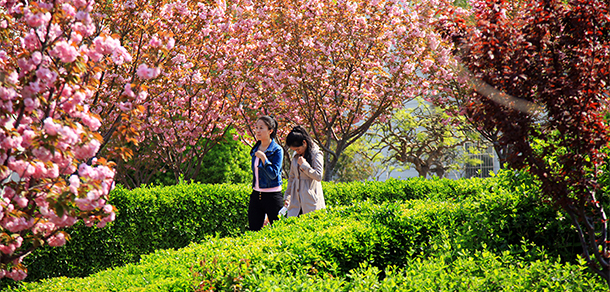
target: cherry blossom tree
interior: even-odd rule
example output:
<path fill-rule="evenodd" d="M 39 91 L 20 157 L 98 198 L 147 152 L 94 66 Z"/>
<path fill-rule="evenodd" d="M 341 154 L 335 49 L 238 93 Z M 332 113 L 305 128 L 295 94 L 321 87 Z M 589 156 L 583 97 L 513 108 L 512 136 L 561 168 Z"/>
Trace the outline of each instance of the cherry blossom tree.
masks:
<path fill-rule="evenodd" d="M 470 116 L 487 129 L 497 129 L 500 134 L 499 143 L 510 148 L 506 159 L 510 167 L 528 170 L 541 181 L 543 199 L 550 202 L 567 213 L 578 233 L 583 251 L 582 256 L 592 270 L 606 280 L 610 287 L 610 251 L 605 207 L 600 203 L 598 181 L 603 174 L 602 166 L 607 159 L 610 130 L 605 116 L 608 111 L 610 74 L 610 5 L 604 0 L 574 0 L 570 1 L 540 0 L 522 2 L 498 1 L 472 1 L 474 23 L 470 25 L 467 17 L 451 15 L 452 10 L 447 10 L 450 20 L 444 25 L 454 37 L 459 56 L 468 71 L 475 90 L 468 106 Z"/>
<path fill-rule="evenodd" d="M 96 97 L 95 93 L 100 83 L 100 73 L 109 67 L 128 61 L 131 57 L 117 39 L 110 35 L 98 34 L 91 13 L 95 7 L 95 2 L 82 0 L 21 2 L 10 0 L 0 0 L 0 226 L 0 278 L 7 277 L 21 281 L 27 276 L 27 268 L 23 266 L 22 259 L 35 249 L 45 245 L 58 246 L 65 244 L 68 235 L 63 230 L 81 220 L 88 226 L 102 227 L 115 219 L 114 207 L 106 203 L 113 184 L 114 164 L 96 155 L 104 140 L 99 133 L 101 123 L 100 116 L 93 111 L 91 105 Z"/>
<path fill-rule="evenodd" d="M 255 37 L 262 38 L 257 47 L 260 66 L 254 73 L 259 76 L 251 87 L 259 91 L 249 100 L 243 101 L 244 111 L 261 108 L 277 115 L 287 124 L 301 124 L 309 128 L 315 140 L 319 143 L 325 154 L 325 181 L 330 179 L 341 153 L 363 135 L 374 123 L 386 123 L 393 109 L 403 106 L 404 102 L 424 93 L 433 93 L 442 89 L 442 80 L 454 78 L 451 67 L 453 60 L 446 42 L 429 25 L 435 18 L 436 1 L 357 1 L 329 0 L 295 1 L 267 0 L 261 2 L 256 11 L 260 20 Z"/>
<path fill-rule="evenodd" d="M 249 78 L 249 72 L 254 66 L 250 53 L 254 44 L 251 29 L 256 23 L 253 15 L 253 4 L 249 1 L 221 1 L 211 2 L 189 1 L 113 1 L 102 4 L 98 20 L 103 31 L 117 36 L 133 58 L 129 68 L 117 66 L 105 72 L 104 81 L 98 92 L 100 97 L 94 107 L 104 119 L 102 126 L 105 150 L 110 155 L 117 153 L 123 154 L 130 150 L 133 157 L 125 156 L 119 162 L 119 180 L 126 185 L 134 187 L 149 181 L 153 174 L 163 168 L 173 173 L 177 182 L 180 176 L 187 181 L 196 177 L 201 170 L 203 158 L 234 124 L 243 123 L 237 111 L 240 101 L 247 92 L 245 80 Z M 140 84 L 139 94 L 132 93 L 136 86 L 120 87 L 124 82 Z M 124 145 L 131 142 L 130 147 Z"/>

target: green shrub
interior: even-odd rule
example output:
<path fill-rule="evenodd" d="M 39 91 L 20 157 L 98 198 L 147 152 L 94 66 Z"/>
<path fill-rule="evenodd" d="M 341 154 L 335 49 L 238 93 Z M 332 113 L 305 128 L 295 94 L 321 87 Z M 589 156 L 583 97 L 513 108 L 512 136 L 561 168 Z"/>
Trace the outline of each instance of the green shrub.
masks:
<path fill-rule="evenodd" d="M 119 187 L 112 191 L 110 203 L 118 209 L 116 220 L 104 228 L 89 228 L 80 224 L 68 230 L 71 240 L 63 247 L 39 249 L 25 259 L 29 272 L 28 281 L 44 278 L 63 276 L 72 277 L 82 277 L 106 268 L 120 266 L 138 261 L 141 255 L 150 253 L 160 249 L 175 249 L 184 247 L 193 242 L 197 242 L 211 234 L 222 236 L 233 236 L 243 233 L 247 227 L 247 200 L 250 190 L 246 185 L 231 185 L 225 184 L 211 185 L 193 184 L 187 185 L 183 184 L 169 187 L 150 187 L 128 190 Z"/>
<path fill-rule="evenodd" d="M 347 205 L 367 200 L 379 203 L 384 202 L 397 202 L 416 199 L 423 199 L 446 200 L 450 199 L 459 200 L 471 197 L 475 197 L 485 189 L 497 183 L 495 179 L 482 179 L 478 178 L 454 180 L 446 179 L 425 179 L 417 177 L 406 180 L 391 179 L 384 182 L 375 181 L 340 183 L 330 182 L 323 182 L 323 188 L 326 204 L 335 206 L 342 205 Z"/>
<path fill-rule="evenodd" d="M 512 245 L 505 242 L 515 240 L 499 238 L 508 217 L 521 211 L 517 202 L 524 197 L 514 194 L 504 201 L 505 194 L 488 192 L 476 199 L 448 202 L 428 200 L 413 200 L 402 203 L 375 204 L 367 201 L 349 206 L 333 207 L 296 218 L 286 218 L 258 232 L 247 232 L 238 237 L 209 237 L 204 241 L 177 251 L 172 249 L 162 250 L 143 256 L 139 263 L 104 271 L 83 279 L 52 278 L 41 283 L 24 283 L 12 291 L 137 291 L 204 291 L 209 288 L 218 291 L 427 291 L 532 291 L 600 291 L 605 284 L 579 264 L 564 263 L 548 255 L 544 249 L 530 242 L 522 242 Z M 473 232 L 485 218 L 481 214 L 486 212 L 501 220 L 486 222 L 485 230 Z"/>
<path fill-rule="evenodd" d="M 353 237 L 379 236 L 383 238 L 374 251 L 353 248 L 348 250 L 328 248 L 319 257 L 339 257 L 339 253 L 345 253 L 344 260 L 337 262 L 335 268 L 345 272 L 358 266 L 361 261 L 367 261 L 382 270 L 386 262 L 402 265 L 415 256 L 428 256 L 429 248 L 438 232 L 451 232 L 456 244 L 467 250 L 476 251 L 484 245 L 492 252 L 497 253 L 506 250 L 521 252 L 524 243 L 545 247 L 550 257 L 574 262 L 579 246 L 575 233 L 563 217 L 548 205 L 540 203 L 537 183 L 527 175 L 505 171 L 493 178 L 452 180 L 444 179 L 425 180 L 418 178 L 380 182 L 323 183 L 327 206 L 352 206 L 334 209 L 340 218 L 347 216 L 366 222 L 377 223 L 374 236 L 369 229 L 355 230 L 344 228 L 345 232 L 352 230 L 354 234 L 344 236 L 353 239 L 348 247 L 360 242 Z M 118 208 L 116 221 L 101 229 L 79 226 L 68 231 L 72 238 L 64 247 L 39 249 L 25 259 L 29 269 L 28 281 L 59 276 L 82 277 L 107 268 L 138 262 L 141 256 L 162 249 L 177 249 L 199 241 L 209 235 L 237 236 L 247 229 L 247 203 L 250 190 L 249 184 L 221 185 L 182 184 L 169 187 L 148 187 L 129 191 L 119 187 L 112 192 L 110 203 Z M 361 208 L 361 204 L 383 204 L 383 208 Z M 307 254 L 309 249 L 334 243 L 319 242 L 317 246 L 304 248 L 301 254 Z M 324 233 L 340 232 L 330 226 Z M 310 216 L 322 216 L 323 211 Z M 331 220 L 327 223 L 343 225 Z M 304 229 L 303 234 L 311 235 Z M 231 263 L 239 263 L 239 258 Z M 299 224 L 297 228 L 305 228 Z"/>

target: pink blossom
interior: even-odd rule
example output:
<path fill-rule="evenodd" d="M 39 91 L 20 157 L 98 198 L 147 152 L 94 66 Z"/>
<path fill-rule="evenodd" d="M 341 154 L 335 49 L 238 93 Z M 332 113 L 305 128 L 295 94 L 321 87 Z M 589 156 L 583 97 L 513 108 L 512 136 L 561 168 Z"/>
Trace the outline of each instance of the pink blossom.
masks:
<path fill-rule="evenodd" d="M 34 30 L 32 30 L 24 37 L 23 42 L 24 46 L 26 49 L 31 51 L 39 49 L 41 46 L 40 40 L 39 40 L 37 35 L 35 34 Z"/>
<path fill-rule="evenodd" d="M 10 278 L 16 281 L 20 281 L 24 280 L 27 276 L 27 274 L 24 270 L 18 269 L 12 269 L 10 272 L 6 273 L 6 277 Z"/>
<path fill-rule="evenodd" d="M 79 138 L 76 132 L 73 128 L 66 126 L 64 126 L 58 129 L 58 134 L 59 132 L 62 141 L 68 144 L 74 144 L 78 142 Z"/>
<path fill-rule="evenodd" d="M 16 217 L 8 216 L 6 217 L 5 217 L 2 223 L 3 227 L 14 233 L 27 229 L 31 227 L 33 223 L 33 219 L 28 221 L 25 217 Z"/>
<path fill-rule="evenodd" d="M 66 84 L 63 88 L 61 94 L 61 96 L 66 97 L 71 96 L 73 94 L 74 90 L 71 85 Z"/>
<path fill-rule="evenodd" d="M 122 111 L 127 112 L 132 110 L 133 108 L 133 104 L 130 102 L 119 102 L 119 109 Z"/>
<path fill-rule="evenodd" d="M 86 24 L 81 22 L 77 22 L 72 25 L 72 29 L 77 32 L 84 36 L 84 37 L 93 35 L 95 32 L 95 25 L 92 23 L 88 23 Z"/>
<path fill-rule="evenodd" d="M 28 130 L 24 130 L 21 136 L 22 138 L 21 147 L 25 148 L 30 146 L 36 134 L 34 131 L 27 129 Z M 34 148 L 37 149 L 39 148 Z"/>
<path fill-rule="evenodd" d="M 90 141 L 83 146 L 79 146 L 75 147 L 75 152 L 74 150 L 75 158 L 78 159 L 85 159 L 90 158 L 96 155 L 101 145 L 99 141 L 95 139 L 93 139 Z"/>
<path fill-rule="evenodd" d="M 51 14 L 47 12 L 48 13 L 38 13 L 34 14 L 29 11 L 29 10 L 25 13 L 26 23 L 29 25 L 33 27 L 37 27 L 43 25 L 47 23 L 51 20 Z"/>
<path fill-rule="evenodd" d="M 46 33 L 46 37 L 48 37 L 48 39 L 53 40 L 63 34 L 63 31 L 60 25 L 56 23 L 51 24 L 49 31 Z M 45 41 L 45 36 L 44 32 L 42 35 L 39 31 L 40 40 Z M 42 26 L 44 27 L 46 31 L 46 27 Z"/>
<path fill-rule="evenodd" d="M 54 48 L 50 53 L 52 56 L 60 58 L 61 61 L 65 63 L 69 63 L 75 61 L 78 55 L 79 55 L 77 49 L 73 46 L 69 44 L 65 41 L 61 41 L 56 44 Z"/>
<path fill-rule="evenodd" d="M 27 86 L 29 90 L 32 94 L 40 93 L 44 88 L 42 84 L 41 85 L 40 80 L 36 80 L 36 81 L 29 83 Z M 32 110 L 38 107 L 38 105 L 34 102 L 38 99 L 37 98 L 33 98 L 32 101 L 34 103 L 28 104 L 30 105 L 26 104 L 26 107 L 29 109 L 27 110 Z"/>
<path fill-rule="evenodd" d="M 92 23 L 92 19 L 90 14 L 86 11 L 81 11 L 83 10 L 76 12 L 75 19 L 79 21 L 81 21 L 84 25 Z"/>
<path fill-rule="evenodd" d="M 62 126 L 54 122 L 52 118 L 48 117 L 43 122 L 43 127 L 47 134 L 53 136 L 58 134 L 58 131 L 61 127 Z"/>
<path fill-rule="evenodd" d="M 6 245 L 0 244 L 0 252 L 7 255 L 11 255 L 15 250 L 17 247 L 13 244 Z"/>
<path fill-rule="evenodd" d="M 201 73 L 199 71 L 195 72 L 192 76 L 192 81 L 197 84 L 201 84 L 203 80 L 202 77 Z"/>
<path fill-rule="evenodd" d="M 170 37 L 167 42 L 166 45 L 166 49 L 171 50 L 175 45 L 175 41 L 173 37 Z"/>
<path fill-rule="evenodd" d="M 70 184 L 69 189 L 70 187 L 70 190 L 73 194 L 78 195 L 78 189 L 80 186 L 80 180 L 78 176 L 76 175 L 72 175 L 69 180 Z"/>
<path fill-rule="evenodd" d="M 123 94 L 129 97 L 135 97 L 135 95 L 133 91 L 132 90 L 132 85 L 130 83 L 126 83 L 124 87 L 124 91 Z"/>
<path fill-rule="evenodd" d="M 24 105 L 26 106 L 26 110 L 28 111 L 32 111 L 40 106 L 40 101 L 36 98 L 33 99 L 27 96 L 24 100 Z M 23 91 L 22 89 L 22 94 L 24 94 L 24 96 L 25 98 L 25 96 L 27 92 L 30 97 L 32 93 L 32 85 L 35 83 L 31 83 L 30 86 L 25 87 Z M 33 89 L 39 89 L 39 86 L 33 86 Z M 35 81 L 36 85 L 40 85 L 36 82 Z"/>
<path fill-rule="evenodd" d="M 106 212 L 110 214 L 109 215 L 105 217 L 99 222 L 97 226 L 98 228 L 102 228 L 106 226 L 106 224 L 115 220 L 116 216 L 117 215 L 113 212 Z M 110 206 L 108 205 L 107 204 L 104 208 L 104 210 L 106 206 Z"/>
<path fill-rule="evenodd" d="M 4 109 L 8 112 L 13 112 L 14 110 L 12 101 L 7 101 L 3 103 L 0 102 L 0 105 L 1 103 L 3 109 Z"/>
<path fill-rule="evenodd" d="M 131 62 L 132 58 L 128 51 L 123 47 L 119 46 L 117 49 L 112 52 L 112 54 L 111 58 L 115 64 L 120 66 L 121 65 L 125 62 Z"/>
<path fill-rule="evenodd" d="M 35 69 L 36 65 L 31 63 L 30 60 L 23 58 L 21 58 L 17 60 L 18 67 L 19 66 L 24 72 L 25 73 L 31 71 Z"/>
<path fill-rule="evenodd" d="M 114 170 L 106 166 L 102 165 L 97 167 L 97 171 L 98 175 L 96 177 L 97 179 L 102 180 L 110 180 L 114 178 Z"/>
<path fill-rule="evenodd" d="M 2 145 L 3 148 L 7 149 L 16 148 L 21 145 L 22 139 L 24 139 L 20 136 L 10 136 L 5 138 L 4 138 L 0 145 Z"/>
<path fill-rule="evenodd" d="M 120 41 L 111 37 L 106 37 L 100 36 L 95 38 L 93 42 L 95 47 L 95 49 L 98 53 L 103 54 L 109 54 L 113 53 L 116 49 L 120 47 Z"/>
<path fill-rule="evenodd" d="M 41 162 L 37 162 L 34 164 L 35 170 L 32 176 L 33 177 L 36 179 L 40 179 L 46 176 L 46 172 L 47 172 L 45 164 Z"/>
<path fill-rule="evenodd" d="M 47 168 L 47 177 L 53 179 L 59 177 L 59 166 L 55 164 L 52 164 L 50 168 Z"/>
<path fill-rule="evenodd" d="M 4 188 L 4 192 L 3 197 L 7 199 L 13 199 L 16 194 L 15 190 L 13 188 L 6 186 Z M 0 203 L 1 203 L 5 204 L 7 203 L 1 200 L 0 199 Z M 0 204 L 1 207 L 2 204 Z"/>
<path fill-rule="evenodd" d="M 156 67 L 150 68 L 145 64 L 143 63 L 138 66 L 137 73 L 138 76 L 143 79 L 151 79 L 157 77 L 160 73 L 160 69 Z"/>
<path fill-rule="evenodd" d="M 44 147 L 37 147 L 32 150 L 32 154 L 36 157 L 35 158 L 39 159 L 44 162 L 50 161 L 52 156 L 51 153 L 51 151 Z"/>
<path fill-rule="evenodd" d="M 37 51 L 36 51 L 32 53 L 31 59 L 31 63 L 34 65 L 38 65 L 40 64 L 42 60 L 42 56 L 41 52 Z"/>
<path fill-rule="evenodd" d="M 90 49 L 83 45 L 80 50 L 84 53 L 92 60 L 95 62 L 99 62 L 102 58 L 104 55 L 100 53 L 99 53 L 94 49 Z"/>
<path fill-rule="evenodd" d="M 162 43 L 156 35 L 155 35 L 153 36 L 152 36 L 149 42 L 149 46 L 152 47 L 157 47 L 161 46 Z"/>
<path fill-rule="evenodd" d="M 83 163 L 79 165 L 78 172 L 80 177 L 84 177 L 89 178 L 93 177 L 93 168 L 85 163 Z"/>
<path fill-rule="evenodd" d="M 63 3 L 61 7 L 64 12 L 68 17 L 73 18 L 74 18 L 76 14 L 76 10 L 73 6 L 68 3 Z"/>
<path fill-rule="evenodd" d="M 86 6 L 87 5 L 87 1 L 85 0 L 73 0 L 73 3 L 76 8 L 82 8 Z"/>
<path fill-rule="evenodd" d="M 6 101 L 15 99 L 16 95 L 17 97 L 17 93 L 14 89 L 10 88 L 7 88 L 0 86 L 0 99 L 1 99 Z"/>
<path fill-rule="evenodd" d="M 49 68 L 42 67 L 38 69 L 36 73 L 37 77 L 43 81 L 44 83 L 49 84 L 54 83 L 57 77 L 57 73 L 48 69 Z"/>
<path fill-rule="evenodd" d="M 18 175 L 22 176 L 25 172 L 28 167 L 28 163 L 22 160 L 16 160 L 14 156 L 12 156 L 8 158 L 8 162 L 7 166 L 13 171 L 17 173 Z"/>
<path fill-rule="evenodd" d="M 82 42 L 82 35 L 80 33 L 73 31 L 72 30 L 70 37 L 70 41 L 74 44 L 76 45 Z"/>
<path fill-rule="evenodd" d="M 28 199 L 24 197 L 20 196 L 16 197 L 15 196 L 14 200 L 17 204 L 19 207 L 23 209 L 23 208 L 27 207 L 28 203 Z"/>
<path fill-rule="evenodd" d="M 439 43 L 438 39 L 435 36 L 431 36 L 429 39 L 429 46 L 431 50 L 435 51 L 438 47 Z"/>
<path fill-rule="evenodd" d="M 422 71 L 423 73 L 427 73 L 429 70 L 432 65 L 433 67 L 434 62 L 433 60 L 427 59 L 422 62 Z"/>
<path fill-rule="evenodd" d="M 140 90 L 137 96 L 136 102 L 141 103 L 145 101 L 148 95 L 148 92 L 144 90 Z"/>
<path fill-rule="evenodd" d="M 99 119 L 90 115 L 91 114 L 83 114 L 81 117 L 81 119 L 85 125 L 89 127 L 92 131 L 97 131 L 101 125 L 101 123 Z"/>
<path fill-rule="evenodd" d="M 66 242 L 65 234 L 62 232 L 58 232 L 58 233 L 54 235 L 47 239 L 47 244 L 48 242 L 49 246 L 55 247 L 59 246 L 63 246 Z"/>

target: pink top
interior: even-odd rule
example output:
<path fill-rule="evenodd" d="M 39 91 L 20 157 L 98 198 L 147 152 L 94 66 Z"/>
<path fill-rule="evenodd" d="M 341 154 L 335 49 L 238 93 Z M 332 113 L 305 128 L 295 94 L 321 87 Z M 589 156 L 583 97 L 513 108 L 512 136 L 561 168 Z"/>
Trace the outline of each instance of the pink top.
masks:
<path fill-rule="evenodd" d="M 261 192 L 279 192 L 283 191 L 281 185 L 276 187 L 270 188 L 260 188 L 259 185 L 259 174 L 257 165 L 258 165 L 260 160 L 259 157 L 256 157 L 254 162 L 255 168 L 254 166 L 255 185 L 253 189 L 256 191 Z"/>

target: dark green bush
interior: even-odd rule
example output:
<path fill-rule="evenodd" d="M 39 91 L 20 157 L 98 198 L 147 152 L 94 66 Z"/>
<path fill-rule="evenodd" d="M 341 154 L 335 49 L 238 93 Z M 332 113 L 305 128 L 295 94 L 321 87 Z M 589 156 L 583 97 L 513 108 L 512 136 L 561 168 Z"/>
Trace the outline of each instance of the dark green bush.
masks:
<path fill-rule="evenodd" d="M 333 207 L 297 218 L 282 219 L 275 225 L 256 232 L 248 232 L 238 237 L 208 237 L 205 241 L 180 250 L 161 250 L 143 257 L 140 263 L 101 272 L 84 279 L 52 279 L 44 283 L 26 284 L 13 291 L 146 291 L 282 291 L 286 290 L 307 291 L 509 291 L 599 291 L 605 287 L 603 281 L 586 272 L 582 265 L 561 262 L 546 255 L 544 249 L 525 242 L 502 251 L 503 242 L 484 232 L 471 233 L 484 211 L 502 217 L 504 207 L 521 196 L 513 195 L 511 199 L 502 201 L 500 193 L 488 193 L 475 200 L 448 202 L 425 200 L 414 200 L 403 203 L 374 204 L 369 202 L 340 207 Z M 501 230 L 502 222 L 490 223 L 489 230 Z"/>
<path fill-rule="evenodd" d="M 150 187 L 128 190 L 119 187 L 112 191 L 110 203 L 118 209 L 116 220 L 104 228 L 89 228 L 80 224 L 68 231 L 71 239 L 65 246 L 54 248 L 45 248 L 37 250 L 25 259 L 29 272 L 28 281 L 57 276 L 82 277 L 106 268 L 120 266 L 138 261 L 141 255 L 160 249 L 175 249 L 184 247 L 193 242 L 197 242 L 207 235 L 234 236 L 243 233 L 247 227 L 247 200 L 250 190 L 246 185 L 233 185 L 223 184 L 213 185 L 191 184 L 182 184 L 169 187 Z"/>
<path fill-rule="evenodd" d="M 324 182 L 323 187 L 324 194 L 327 205 L 348 205 L 366 200 L 370 200 L 377 203 L 422 199 L 446 200 L 450 199 L 459 200 L 470 197 L 476 196 L 486 189 L 497 183 L 496 179 L 482 179 L 478 178 L 454 180 L 446 179 L 425 179 L 417 177 L 406 180 L 391 179 L 384 182 L 377 181 L 355 182 L 344 183 Z"/>
<path fill-rule="evenodd" d="M 523 242 L 545 247 L 548 254 L 554 258 L 560 256 L 563 260 L 574 261 L 579 248 L 575 233 L 561 216 L 548 205 L 539 203 L 537 183 L 528 176 L 505 171 L 497 177 L 486 179 L 451 180 L 445 179 L 424 180 L 419 178 L 379 182 L 323 183 L 327 206 L 351 205 L 355 209 L 339 208 L 335 211 L 363 221 L 376 223 L 375 232 L 382 232 L 384 238 L 374 252 L 359 249 L 345 250 L 325 249 L 321 258 L 345 253 L 356 260 L 338 262 L 336 266 L 344 272 L 356 267 L 364 260 L 383 270 L 385 261 L 401 265 L 414 257 L 427 255 L 433 237 L 441 232 L 454 233 L 455 243 L 467 250 L 478 250 L 484 244 L 494 253 L 512 249 L 520 250 Z M 25 259 L 30 271 L 27 281 L 59 276 L 82 277 L 106 268 L 137 262 L 142 255 L 161 249 L 178 249 L 209 235 L 236 236 L 243 233 L 247 226 L 247 202 L 250 191 L 250 184 L 222 185 L 181 184 L 169 187 L 147 187 L 130 191 L 119 187 L 112 192 L 110 203 L 118 208 L 116 221 L 101 229 L 79 226 L 68 231 L 72 238 L 64 247 L 39 249 Z M 383 209 L 369 209 L 364 213 L 357 207 L 361 204 L 385 204 Z M 372 236 L 362 230 L 346 236 Z M 404 220 L 405 215 L 418 220 Z M 393 206 L 410 206 L 405 210 Z M 339 224 L 331 220 L 328 224 Z"/>

